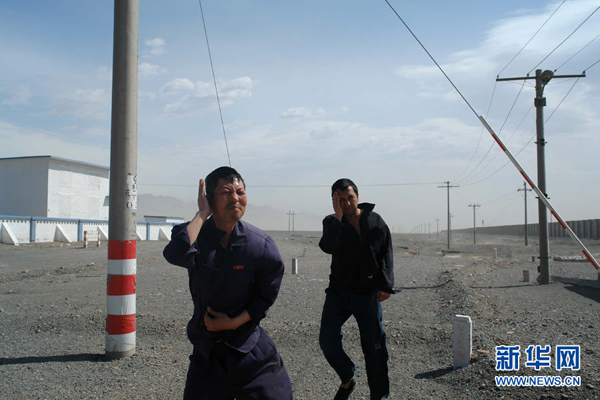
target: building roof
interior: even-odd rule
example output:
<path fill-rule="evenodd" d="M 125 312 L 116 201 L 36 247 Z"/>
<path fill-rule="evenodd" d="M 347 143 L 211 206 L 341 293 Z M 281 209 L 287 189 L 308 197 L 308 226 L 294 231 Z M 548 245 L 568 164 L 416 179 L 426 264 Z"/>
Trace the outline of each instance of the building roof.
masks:
<path fill-rule="evenodd" d="M 0 158 L 0 161 L 9 160 L 31 159 L 48 158 L 60 161 L 66 162 L 83 165 L 91 166 L 108 170 L 111 168 L 105 166 L 74 160 L 48 155 L 43 155 L 41 156 L 30 156 L 16 157 Z"/>

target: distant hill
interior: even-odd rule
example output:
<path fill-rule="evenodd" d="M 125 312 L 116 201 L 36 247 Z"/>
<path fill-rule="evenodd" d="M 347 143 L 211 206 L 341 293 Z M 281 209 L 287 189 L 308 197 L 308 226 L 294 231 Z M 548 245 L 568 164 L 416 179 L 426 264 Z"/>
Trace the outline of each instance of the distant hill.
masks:
<path fill-rule="evenodd" d="M 197 204 L 194 202 L 185 202 L 174 197 L 168 196 L 157 196 L 150 194 L 138 195 L 138 208 L 137 213 L 139 221 L 144 221 L 144 215 L 177 217 L 181 217 L 187 220 L 191 219 L 197 211 Z M 255 206 L 249 203 L 243 220 L 244 220 L 264 230 L 274 230 L 287 231 L 288 227 L 288 218 L 287 214 L 288 210 L 277 209 L 269 206 Z M 300 212 L 296 214 L 294 227 L 296 231 L 320 231 L 322 228 L 322 216 L 314 214 Z"/>

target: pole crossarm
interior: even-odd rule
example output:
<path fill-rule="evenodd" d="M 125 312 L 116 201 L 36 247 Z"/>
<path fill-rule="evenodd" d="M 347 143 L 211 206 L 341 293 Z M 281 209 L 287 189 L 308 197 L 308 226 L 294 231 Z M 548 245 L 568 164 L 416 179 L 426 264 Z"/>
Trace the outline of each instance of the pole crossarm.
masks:
<path fill-rule="evenodd" d="M 504 81 L 526 80 L 528 80 L 536 79 L 536 77 L 535 76 L 528 76 L 524 77 L 503 78 L 497 78 L 496 80 L 497 82 Z M 583 78 L 587 77 L 585 73 L 578 75 L 553 75 L 553 79 L 558 78 Z"/>
<path fill-rule="evenodd" d="M 552 206 L 547 198 L 533 182 L 518 162 L 513 156 L 500 139 L 489 125 L 483 116 L 478 116 L 481 122 L 491 135 L 513 164 L 519 171 L 526 181 L 551 213 L 556 219 L 571 238 L 573 240 L 582 248 L 582 252 L 594 267 L 597 271 L 600 267 L 598 263 L 585 246 L 575 234 L 573 231 L 560 216 L 553 206 Z"/>

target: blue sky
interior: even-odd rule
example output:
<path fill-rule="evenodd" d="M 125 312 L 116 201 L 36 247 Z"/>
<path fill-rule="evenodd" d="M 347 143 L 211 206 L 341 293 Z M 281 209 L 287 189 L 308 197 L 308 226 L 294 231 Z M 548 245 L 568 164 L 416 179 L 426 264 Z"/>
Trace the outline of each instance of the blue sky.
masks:
<path fill-rule="evenodd" d="M 372 201 L 389 224 L 405 232 L 441 218 L 440 228 L 446 228 L 446 191 L 437 187 L 447 180 L 460 187 L 450 190 L 454 227 L 472 227 L 472 203 L 479 203 L 477 224 L 498 225 L 521 223 L 523 216 L 522 179 L 512 164 L 498 170 L 507 162 L 469 109 L 384 1 L 312 1 L 296 2 L 205 0 L 203 4 L 232 162 L 247 181 L 251 204 L 320 215 L 331 213 L 328 185 L 340 177 L 349 177 L 359 185 L 361 201 Z M 54 1 L 0 1 L 0 157 L 50 155 L 109 165 L 113 19 L 113 2 Z M 446 1 L 390 2 L 444 69 L 479 114 L 485 114 L 492 98 L 488 119 L 532 178 L 536 179 L 536 151 L 533 141 L 526 145 L 535 132 L 534 90 L 530 82 L 496 83 L 494 79 L 556 9 L 561 7 L 517 58 L 501 73 L 501 77 L 524 76 L 600 6 L 599 0 L 516 2 Z M 140 1 L 139 50 L 138 176 L 140 193 L 170 195 L 187 201 L 195 199 L 197 180 L 227 161 L 198 1 L 160 1 Z M 547 187 L 553 204 L 565 219 L 599 218 L 600 190 L 598 184 L 600 63 L 579 80 L 555 79 L 546 88 L 546 119 L 565 98 L 546 126 Z M 600 10 L 537 68 L 557 70 L 557 74 L 578 74 L 600 59 L 600 39 L 594 41 L 563 66 L 559 67 L 600 34 Z M 267 228 L 287 229 L 286 214 L 261 222 Z M 536 199 L 529 197 L 529 221 L 537 221 Z"/>

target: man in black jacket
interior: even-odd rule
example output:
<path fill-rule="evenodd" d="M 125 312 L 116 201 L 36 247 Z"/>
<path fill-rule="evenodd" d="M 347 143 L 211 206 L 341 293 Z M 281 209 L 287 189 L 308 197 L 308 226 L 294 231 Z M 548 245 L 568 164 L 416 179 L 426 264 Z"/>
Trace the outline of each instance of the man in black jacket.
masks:
<path fill-rule="evenodd" d="M 319 343 L 326 359 L 339 376 L 342 383 L 334 399 L 339 400 L 348 399 L 356 384 L 354 379 L 355 365 L 342 348 L 341 328 L 351 315 L 355 316 L 360 332 L 362 349 L 364 354 L 371 399 L 384 399 L 389 397 L 388 356 L 385 333 L 382 324 L 382 311 L 380 303 L 388 299 L 394 293 L 393 258 L 392 243 L 389 229 L 381 217 L 373 211 L 374 204 L 358 203 L 358 189 L 350 179 L 340 179 L 332 185 L 332 198 L 334 213 L 323 219 L 323 235 L 319 243 L 321 249 L 332 256 L 330 280 L 322 315 Z"/>

